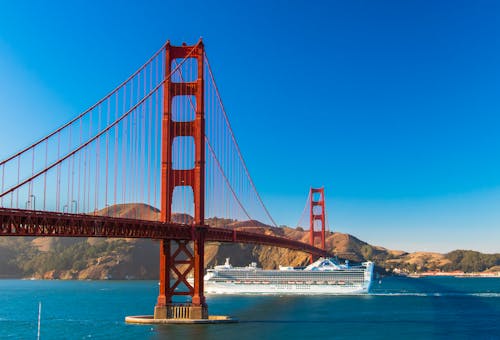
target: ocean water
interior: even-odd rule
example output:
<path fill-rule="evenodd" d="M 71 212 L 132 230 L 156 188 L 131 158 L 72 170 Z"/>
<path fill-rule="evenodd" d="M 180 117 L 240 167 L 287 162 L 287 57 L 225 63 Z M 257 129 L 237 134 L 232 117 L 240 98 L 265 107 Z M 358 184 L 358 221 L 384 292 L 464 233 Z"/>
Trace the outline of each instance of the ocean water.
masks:
<path fill-rule="evenodd" d="M 397 338 L 416 339 L 500 339 L 500 278 L 453 278 L 447 277 L 417 278 L 388 277 L 374 283 L 371 295 L 359 296 L 207 296 L 210 314 L 231 315 L 241 320 L 238 324 L 200 325 L 168 325 L 158 326 L 128 325 L 124 323 L 124 316 L 152 314 L 158 287 L 156 281 L 50 281 L 0 280 L 0 339 L 35 339 L 37 334 L 38 302 L 42 301 L 41 326 L 41 339 L 255 339 L 318 339 L 366 338 L 375 339 Z"/>

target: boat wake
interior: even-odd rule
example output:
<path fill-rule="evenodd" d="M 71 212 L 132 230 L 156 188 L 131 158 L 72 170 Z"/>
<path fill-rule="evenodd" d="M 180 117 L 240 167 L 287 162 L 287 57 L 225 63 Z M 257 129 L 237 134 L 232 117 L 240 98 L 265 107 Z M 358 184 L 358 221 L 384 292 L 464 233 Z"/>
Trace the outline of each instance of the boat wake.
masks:
<path fill-rule="evenodd" d="M 374 292 L 367 295 L 374 296 L 404 296 L 427 297 L 465 297 L 469 296 L 474 297 L 497 298 L 500 298 L 500 293 L 486 292 L 471 293 L 451 292 Z"/>

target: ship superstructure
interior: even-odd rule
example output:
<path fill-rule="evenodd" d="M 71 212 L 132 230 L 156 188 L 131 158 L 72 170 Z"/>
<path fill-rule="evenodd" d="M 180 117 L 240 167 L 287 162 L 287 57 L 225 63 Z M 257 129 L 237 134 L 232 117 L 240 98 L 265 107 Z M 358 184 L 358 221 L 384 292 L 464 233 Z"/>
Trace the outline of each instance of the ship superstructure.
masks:
<path fill-rule="evenodd" d="M 300 268 L 280 266 L 279 270 L 263 270 L 253 263 L 246 267 L 233 267 L 227 258 L 224 265 L 219 265 L 207 270 L 205 277 L 205 291 L 210 294 L 236 294 L 253 293 L 276 294 L 358 294 L 368 293 L 372 280 L 374 266 L 372 262 L 364 262 L 358 265 L 350 265 L 348 261 L 341 265 L 334 258 L 321 258 L 308 266 Z"/>

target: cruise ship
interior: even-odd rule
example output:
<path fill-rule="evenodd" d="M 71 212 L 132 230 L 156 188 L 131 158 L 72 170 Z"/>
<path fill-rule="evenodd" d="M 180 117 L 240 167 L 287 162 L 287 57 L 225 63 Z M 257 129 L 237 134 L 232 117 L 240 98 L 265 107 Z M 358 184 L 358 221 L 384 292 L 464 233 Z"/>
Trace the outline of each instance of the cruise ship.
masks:
<path fill-rule="evenodd" d="M 368 292 L 372 281 L 374 264 L 370 262 L 364 262 L 359 265 L 350 265 L 348 261 L 341 265 L 334 258 L 321 258 L 306 267 L 297 268 L 280 266 L 279 270 L 264 270 L 257 267 L 255 262 L 246 267 L 233 267 L 227 258 L 224 265 L 219 265 L 207 270 L 207 274 L 204 276 L 205 292 L 209 294 L 296 294 L 304 295 L 315 294 L 362 294 Z"/>

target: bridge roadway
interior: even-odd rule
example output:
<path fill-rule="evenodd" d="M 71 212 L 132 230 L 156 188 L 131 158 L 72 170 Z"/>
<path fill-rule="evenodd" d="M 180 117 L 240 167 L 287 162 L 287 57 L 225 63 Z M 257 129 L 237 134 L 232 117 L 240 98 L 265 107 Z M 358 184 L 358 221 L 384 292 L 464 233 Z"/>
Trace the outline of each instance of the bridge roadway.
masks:
<path fill-rule="evenodd" d="M 218 228 L 206 226 L 197 226 L 175 223 L 170 223 L 95 215 L 64 213 L 18 209 L 0 208 L 0 236 L 26 236 L 49 237 L 97 237 L 120 238 L 138 238 L 184 240 L 193 240 L 196 232 L 205 230 L 205 241 L 256 244 L 281 247 L 306 252 L 318 256 L 332 256 L 328 252 L 308 244 L 286 238 L 231 229 Z"/>

